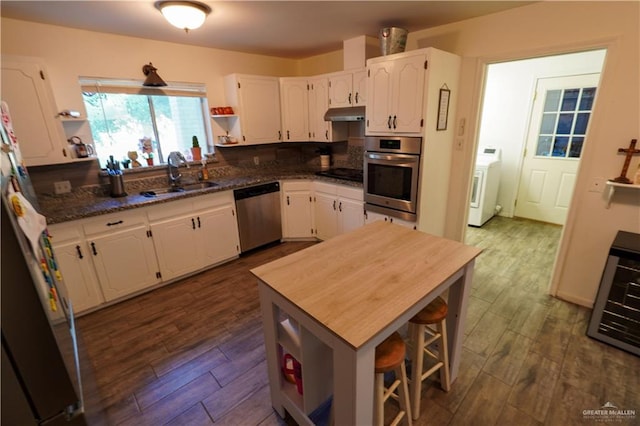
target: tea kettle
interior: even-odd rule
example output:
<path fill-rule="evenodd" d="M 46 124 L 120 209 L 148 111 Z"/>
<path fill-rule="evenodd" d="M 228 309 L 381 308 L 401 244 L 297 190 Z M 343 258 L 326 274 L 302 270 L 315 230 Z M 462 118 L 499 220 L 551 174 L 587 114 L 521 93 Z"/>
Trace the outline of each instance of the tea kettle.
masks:
<path fill-rule="evenodd" d="M 75 151 L 78 158 L 86 158 L 94 154 L 93 146 L 84 144 L 79 136 L 74 136 L 70 138 L 69 137 L 68 142 L 75 146 L 74 147 Z"/>

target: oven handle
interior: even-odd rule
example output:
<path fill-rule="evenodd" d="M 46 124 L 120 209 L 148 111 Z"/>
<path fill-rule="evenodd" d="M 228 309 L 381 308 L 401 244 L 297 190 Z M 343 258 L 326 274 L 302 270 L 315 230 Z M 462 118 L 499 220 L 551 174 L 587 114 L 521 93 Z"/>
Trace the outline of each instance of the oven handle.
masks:
<path fill-rule="evenodd" d="M 383 154 L 366 152 L 365 154 L 366 158 L 377 160 L 382 160 L 391 162 L 406 163 L 406 160 L 413 160 L 413 162 L 417 162 L 419 157 L 415 155 L 403 154 Z"/>

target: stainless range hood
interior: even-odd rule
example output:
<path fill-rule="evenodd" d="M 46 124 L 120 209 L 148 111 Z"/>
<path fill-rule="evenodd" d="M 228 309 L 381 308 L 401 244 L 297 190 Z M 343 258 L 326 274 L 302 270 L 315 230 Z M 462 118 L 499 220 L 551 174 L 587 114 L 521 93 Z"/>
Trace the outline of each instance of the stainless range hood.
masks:
<path fill-rule="evenodd" d="M 363 121 L 365 118 L 365 106 L 353 106 L 355 107 L 332 108 L 328 109 L 324 116 L 324 121 Z"/>

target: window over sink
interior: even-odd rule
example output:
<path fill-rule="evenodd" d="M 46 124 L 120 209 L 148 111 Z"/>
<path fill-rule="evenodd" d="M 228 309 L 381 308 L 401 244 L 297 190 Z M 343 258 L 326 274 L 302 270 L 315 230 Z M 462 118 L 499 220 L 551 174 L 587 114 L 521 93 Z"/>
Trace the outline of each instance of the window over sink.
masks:
<path fill-rule="evenodd" d="M 204 84 L 172 83 L 165 87 L 158 88 L 142 87 L 142 81 L 87 78 L 83 76 L 80 80 L 83 98 L 97 154 L 101 164 L 106 164 L 110 156 L 120 162 L 137 156 L 136 160 L 143 165 L 156 165 L 165 163 L 170 151 L 181 151 L 187 159 L 191 159 L 192 138 L 196 135 L 204 153 L 211 134 L 208 118 L 208 106 Z"/>

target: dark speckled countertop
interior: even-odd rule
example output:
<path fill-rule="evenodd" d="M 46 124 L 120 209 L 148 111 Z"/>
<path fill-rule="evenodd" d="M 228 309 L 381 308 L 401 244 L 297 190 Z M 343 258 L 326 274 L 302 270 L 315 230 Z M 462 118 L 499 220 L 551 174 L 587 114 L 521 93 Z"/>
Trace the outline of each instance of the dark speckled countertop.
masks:
<path fill-rule="evenodd" d="M 218 184 L 213 187 L 183 192 L 173 192 L 163 193 L 151 198 L 141 195 L 139 190 L 128 189 L 125 181 L 125 188 L 129 194 L 129 196 L 116 198 L 104 196 L 70 197 L 58 196 L 38 197 L 41 213 L 46 216 L 49 225 L 142 207 L 197 196 L 251 186 L 257 184 L 281 180 L 306 179 L 312 179 L 356 187 L 362 187 L 362 183 L 325 177 L 316 175 L 316 169 L 299 169 L 297 170 L 285 170 L 265 172 L 243 176 L 216 177 L 210 180 Z M 142 190 L 150 190 L 149 187 Z"/>

